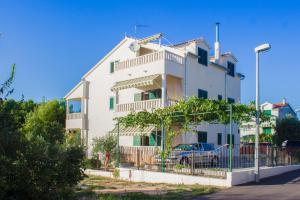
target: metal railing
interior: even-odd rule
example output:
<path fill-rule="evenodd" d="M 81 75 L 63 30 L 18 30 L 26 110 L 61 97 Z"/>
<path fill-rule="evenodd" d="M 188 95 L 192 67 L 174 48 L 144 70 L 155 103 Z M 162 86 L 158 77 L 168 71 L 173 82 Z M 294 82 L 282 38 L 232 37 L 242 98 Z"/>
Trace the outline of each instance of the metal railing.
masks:
<path fill-rule="evenodd" d="M 160 52 L 156 52 L 148 54 L 131 59 L 115 63 L 115 71 L 117 71 L 133 67 L 162 60 L 167 60 L 179 64 L 183 65 L 184 63 L 184 58 L 181 56 L 175 54 L 168 51 L 158 51 Z"/>
<path fill-rule="evenodd" d="M 233 145 L 231 163 L 230 160 L 230 156 L 229 145 L 225 145 L 210 151 L 198 151 L 194 150 L 188 151 L 177 151 L 173 150 L 165 157 L 163 162 L 162 161 L 161 148 L 159 147 L 120 147 L 120 163 L 122 167 L 130 167 L 152 171 L 161 171 L 163 163 L 164 163 L 164 172 L 184 174 L 188 175 L 209 176 L 222 178 L 226 178 L 226 172 L 232 168 L 233 170 L 245 168 L 254 168 L 254 155 L 255 149 L 254 145 L 240 144 L 242 145 Z M 300 162 L 300 149 L 289 151 L 285 149 L 277 148 L 270 146 L 261 145 L 260 148 L 260 159 L 259 157 L 260 166 L 269 166 L 269 167 L 286 165 L 299 164 Z"/>

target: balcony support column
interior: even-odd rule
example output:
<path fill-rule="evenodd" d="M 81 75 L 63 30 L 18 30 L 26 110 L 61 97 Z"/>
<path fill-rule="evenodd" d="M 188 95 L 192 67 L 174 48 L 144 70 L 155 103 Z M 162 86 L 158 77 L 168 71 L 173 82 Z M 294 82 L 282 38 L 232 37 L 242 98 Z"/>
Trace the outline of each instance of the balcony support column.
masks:
<path fill-rule="evenodd" d="M 161 90 L 162 94 L 162 107 L 165 107 L 166 106 L 167 96 L 167 91 L 166 87 L 167 89 L 167 84 L 166 75 L 164 72 L 162 75 L 162 86 Z"/>
<path fill-rule="evenodd" d="M 69 101 L 70 100 L 66 99 L 66 114 L 67 114 L 71 113 L 69 111 Z"/>

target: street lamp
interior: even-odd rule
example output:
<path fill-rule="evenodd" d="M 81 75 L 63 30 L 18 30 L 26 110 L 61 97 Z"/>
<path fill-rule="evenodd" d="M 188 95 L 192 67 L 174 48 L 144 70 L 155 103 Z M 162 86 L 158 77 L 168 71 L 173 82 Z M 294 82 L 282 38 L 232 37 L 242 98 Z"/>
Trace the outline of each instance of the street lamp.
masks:
<path fill-rule="evenodd" d="M 269 50 L 271 47 L 271 45 L 266 43 L 256 47 L 255 49 L 256 57 L 256 125 L 255 144 L 255 181 L 258 182 L 259 182 L 259 133 L 260 131 L 259 126 L 260 108 L 259 85 L 259 53 Z"/>
<path fill-rule="evenodd" d="M 297 117 L 297 113 L 300 113 L 300 109 L 296 109 L 295 112 Z"/>

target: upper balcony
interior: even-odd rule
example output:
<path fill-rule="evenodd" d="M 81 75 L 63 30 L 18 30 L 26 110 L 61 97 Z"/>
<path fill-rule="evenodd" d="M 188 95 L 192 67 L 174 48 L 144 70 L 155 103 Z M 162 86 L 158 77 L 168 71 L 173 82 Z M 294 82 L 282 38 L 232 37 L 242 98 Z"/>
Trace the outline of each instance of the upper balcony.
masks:
<path fill-rule="evenodd" d="M 147 70 L 149 75 L 152 74 L 160 74 L 164 72 L 168 74 L 172 74 L 176 76 L 182 76 L 183 70 L 182 66 L 184 65 L 184 57 L 178 55 L 168 51 L 164 50 L 165 51 L 160 51 L 136 57 L 137 58 L 129 59 L 124 61 L 116 62 L 115 65 L 115 72 L 119 72 L 124 71 L 131 69 L 131 73 L 133 68 Z M 146 66 L 143 69 L 142 66 Z"/>

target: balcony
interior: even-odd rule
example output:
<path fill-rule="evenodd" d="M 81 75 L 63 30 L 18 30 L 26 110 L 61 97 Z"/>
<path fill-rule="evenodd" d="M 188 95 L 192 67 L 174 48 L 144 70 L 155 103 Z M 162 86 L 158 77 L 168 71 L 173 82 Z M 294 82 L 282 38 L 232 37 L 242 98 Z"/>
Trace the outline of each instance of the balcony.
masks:
<path fill-rule="evenodd" d="M 184 58 L 181 56 L 175 54 L 168 51 L 158 51 L 160 52 L 156 52 L 152 53 L 137 57 L 137 58 L 127 60 L 116 63 L 115 64 L 115 71 L 118 71 L 141 65 L 142 65 L 155 62 L 158 61 L 169 61 L 182 65 L 184 64 Z"/>
<path fill-rule="evenodd" d="M 131 103 L 121 104 L 117 104 L 116 107 L 116 112 L 125 112 L 138 111 L 155 109 L 163 107 L 162 99 L 156 99 L 152 100 L 138 101 Z M 167 106 L 173 105 L 176 104 L 176 101 L 172 100 L 168 100 L 167 102 Z"/>
<path fill-rule="evenodd" d="M 68 114 L 67 114 L 66 118 L 67 120 L 78 119 L 82 119 L 82 113 L 70 113 Z"/>

